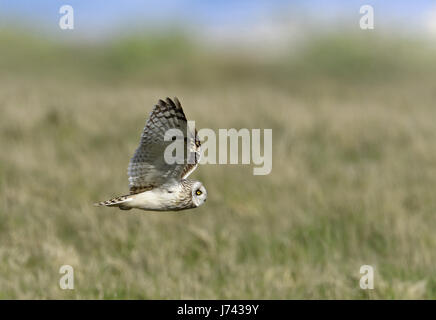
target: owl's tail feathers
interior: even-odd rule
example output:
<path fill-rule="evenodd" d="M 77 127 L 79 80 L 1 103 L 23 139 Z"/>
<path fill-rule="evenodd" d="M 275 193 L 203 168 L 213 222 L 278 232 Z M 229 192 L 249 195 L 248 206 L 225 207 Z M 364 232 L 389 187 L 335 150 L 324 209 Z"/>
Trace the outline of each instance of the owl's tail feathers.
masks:
<path fill-rule="evenodd" d="M 103 206 L 114 207 L 118 207 L 122 210 L 129 210 L 132 208 L 128 206 L 127 207 L 126 203 L 132 200 L 131 196 L 126 195 L 117 197 L 104 201 L 93 204 L 96 206 Z"/>

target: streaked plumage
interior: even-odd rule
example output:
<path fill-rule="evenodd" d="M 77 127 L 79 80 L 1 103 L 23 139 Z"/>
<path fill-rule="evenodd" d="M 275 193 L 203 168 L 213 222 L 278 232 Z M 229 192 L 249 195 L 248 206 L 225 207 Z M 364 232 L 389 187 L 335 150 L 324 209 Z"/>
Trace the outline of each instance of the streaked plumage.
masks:
<path fill-rule="evenodd" d="M 181 105 L 177 97 L 172 100 L 167 97 L 165 101 L 161 100 L 154 107 L 145 125 L 139 145 L 129 163 L 128 170 L 130 194 L 113 198 L 96 204 L 100 206 L 116 206 L 123 210 L 128 210 L 132 208 L 155 211 L 174 211 L 198 207 L 206 201 L 207 193 L 201 182 L 186 179 L 196 168 L 200 159 L 201 151 L 201 145 L 196 130 L 187 129 L 187 121 Z M 164 158 L 164 152 L 166 148 L 173 141 L 164 141 L 165 132 L 171 129 L 180 129 L 183 133 L 185 149 L 183 163 L 168 164 Z M 190 151 L 186 152 L 187 144 Z"/>

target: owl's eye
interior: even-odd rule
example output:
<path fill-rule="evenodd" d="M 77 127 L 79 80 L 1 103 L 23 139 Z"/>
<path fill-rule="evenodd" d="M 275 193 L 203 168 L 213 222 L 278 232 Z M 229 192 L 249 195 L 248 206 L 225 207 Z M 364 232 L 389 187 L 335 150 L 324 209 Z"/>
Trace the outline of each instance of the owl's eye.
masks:
<path fill-rule="evenodd" d="M 198 189 L 197 191 L 196 189 L 196 194 L 199 195 L 203 194 L 202 193 L 202 191 Z"/>

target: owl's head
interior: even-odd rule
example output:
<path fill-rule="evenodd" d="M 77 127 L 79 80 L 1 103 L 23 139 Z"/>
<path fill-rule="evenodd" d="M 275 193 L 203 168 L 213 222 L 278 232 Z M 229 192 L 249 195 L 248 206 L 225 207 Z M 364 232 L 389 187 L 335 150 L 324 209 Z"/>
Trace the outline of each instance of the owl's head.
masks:
<path fill-rule="evenodd" d="M 195 207 L 199 207 L 201 205 L 206 201 L 207 197 L 207 192 L 205 188 L 201 182 L 197 181 L 192 181 L 192 201 Z"/>

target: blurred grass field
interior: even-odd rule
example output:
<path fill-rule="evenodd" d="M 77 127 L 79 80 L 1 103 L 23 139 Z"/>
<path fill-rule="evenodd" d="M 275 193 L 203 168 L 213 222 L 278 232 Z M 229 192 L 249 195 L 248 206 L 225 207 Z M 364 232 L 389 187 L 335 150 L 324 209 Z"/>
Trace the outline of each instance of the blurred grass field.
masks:
<path fill-rule="evenodd" d="M 296 50 L 270 57 L 239 51 L 225 52 L 193 44 L 182 35 L 136 36 L 106 44 L 71 46 L 23 34 L 1 32 L 0 40 L 0 298 L 111 299 L 192 299 L 338 299 L 375 299 L 436 298 L 436 242 L 435 231 L 436 135 L 436 57 L 434 49 L 417 40 L 388 38 L 374 35 L 323 35 L 312 39 Z M 197 128 L 273 128 L 273 170 L 269 176 L 252 176 L 252 166 L 232 165 L 202 165 L 192 176 L 204 183 L 208 191 L 208 203 L 194 210 L 177 213 L 152 213 L 93 207 L 93 202 L 127 192 L 127 164 L 136 147 L 147 116 L 158 99 L 167 96 L 180 98 L 188 118 L 195 120 Z M 365 264 L 375 266 L 375 290 L 364 291 L 359 288 L 360 266 Z M 71 291 L 59 289 L 59 268 L 67 263 L 75 269 L 75 289 Z"/>

